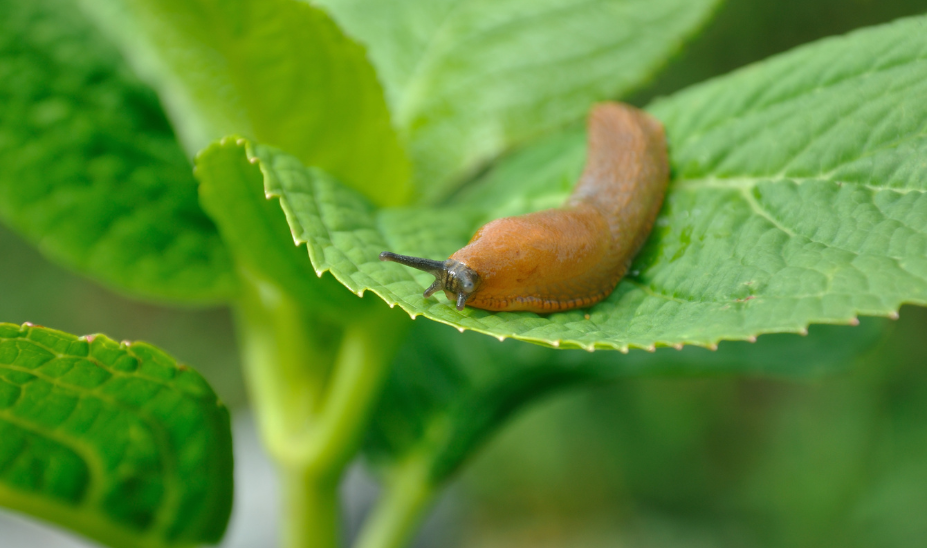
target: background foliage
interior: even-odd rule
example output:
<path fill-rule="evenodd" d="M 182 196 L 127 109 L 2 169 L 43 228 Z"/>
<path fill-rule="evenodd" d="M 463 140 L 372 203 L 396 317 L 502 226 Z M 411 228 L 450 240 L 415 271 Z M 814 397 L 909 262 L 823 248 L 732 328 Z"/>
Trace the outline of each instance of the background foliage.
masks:
<path fill-rule="evenodd" d="M 849 547 L 873 538 L 902 547 L 922 533 L 908 509 L 923 501 L 915 487 L 924 483 L 923 448 L 916 435 L 927 422 L 920 398 L 925 382 L 917 367 L 924 357 L 915 337 L 925 324 L 921 313 L 906 309 L 899 324 L 876 349 L 857 360 L 860 349 L 880 337 L 886 322 L 864 323 L 858 328 L 836 328 L 829 334 L 812 331 L 808 339 L 785 335 L 761 348 L 765 354 L 822 336 L 834 335 L 843 354 L 788 361 L 804 374 L 839 368 L 854 372 L 840 378 L 799 383 L 767 380 L 675 379 L 625 381 L 613 387 L 560 398 L 522 420 L 487 453 L 465 479 L 465 497 L 475 497 L 483 503 L 468 516 L 488 532 L 472 534 L 465 542 L 538 545 L 540 536 L 555 545 L 569 544 L 578 530 L 591 544 L 620 536 L 632 543 L 682 544 L 678 537 L 731 546 L 816 545 L 839 531 Z M 78 332 L 106 331 L 116 336 L 154 340 L 182 356 L 188 351 L 197 365 L 226 364 L 211 376 L 225 400 L 238 401 L 241 388 L 229 381 L 229 358 L 217 361 L 214 353 L 232 347 L 220 313 L 178 317 L 161 309 L 132 304 L 96 305 L 96 299 L 113 299 L 96 288 L 72 291 L 82 284 L 35 259 L 35 255 L 6 234 L 2 253 L 18 268 L 0 274 L 12 278 L 6 287 L 33 288 L 7 292 L 0 306 L 11 308 L 0 320 L 37 321 Z M 666 92 L 817 37 L 923 10 L 917 2 L 828 4 L 824 2 L 787 4 L 777 9 L 757 3 L 731 1 L 708 30 L 650 89 L 638 92 L 635 101 L 644 105 L 655 92 Z M 417 322 L 412 340 L 428 340 L 434 346 L 455 345 L 460 367 L 451 367 L 447 387 L 459 383 L 479 387 L 486 380 L 478 367 L 467 369 L 467 362 L 500 351 L 494 340 Z M 628 354 L 626 372 L 663 363 L 667 371 L 704 370 L 709 363 L 719 371 L 740 367 L 734 356 L 729 367 L 705 350 L 692 349 L 670 359 L 673 350 Z M 492 425 L 520 400 L 518 394 L 492 400 L 507 403 L 500 409 L 487 408 L 486 425 Z M 388 440 L 374 436 L 368 442 L 368 454 L 375 459 L 404 434 L 400 432 Z M 403 349 L 405 363 L 428 364 L 428 344 Z M 512 502 L 529 511 L 506 522 L 495 518 Z M 547 350 L 518 347 L 514 354 L 527 352 L 526 362 L 543 363 Z M 381 433 L 404 423 L 390 420 L 390 402 L 381 407 Z M 399 367 L 388 382 L 415 389 L 415 385 L 400 377 L 416 373 Z M 480 421 L 471 421 L 455 437 L 481 437 Z M 462 402 L 455 409 L 472 409 L 467 391 L 447 390 Z M 605 359 L 580 352 L 567 358 L 587 365 Z M 436 417 L 437 423 L 454 430 L 454 412 Z M 123 306 L 129 321 L 105 319 Z M 435 382 L 423 391 L 439 400 L 443 394 Z M 197 338 L 184 336 L 183 324 L 197 325 Z M 741 342 L 726 355 L 738 356 L 750 346 Z M 537 386 L 560 384 L 566 380 L 540 378 Z M 447 472 L 456 468 L 453 459 L 437 461 Z M 150 127 L 164 130 L 164 120 L 155 120 Z M 493 386 L 505 386 L 504 379 L 490 379 Z"/>

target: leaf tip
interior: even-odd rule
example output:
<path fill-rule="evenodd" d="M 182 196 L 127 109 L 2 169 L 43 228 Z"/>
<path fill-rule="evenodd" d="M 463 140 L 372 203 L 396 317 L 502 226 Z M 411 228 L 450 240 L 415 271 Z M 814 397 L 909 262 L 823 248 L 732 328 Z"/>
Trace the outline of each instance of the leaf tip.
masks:
<path fill-rule="evenodd" d="M 675 350 L 680 351 L 683 349 L 683 344 L 681 343 L 677 343 L 673 345 L 672 345 Z"/>
<path fill-rule="evenodd" d="M 465 329 L 462 327 L 457 327 L 457 329 L 460 333 L 464 333 Z"/>
<path fill-rule="evenodd" d="M 499 335 L 495 337 L 501 342 L 502 342 L 507 338 L 503 335 Z"/>
<path fill-rule="evenodd" d="M 858 316 L 850 319 L 849 324 L 851 326 L 858 326 L 860 323 Z"/>
<path fill-rule="evenodd" d="M 622 346 L 618 348 L 619 351 L 624 354 L 628 354 L 629 352 L 629 347 L 627 346 Z"/>
<path fill-rule="evenodd" d="M 895 320 L 899 319 L 899 313 L 896 311 L 891 311 L 888 315 L 889 318 L 893 320 Z"/>
<path fill-rule="evenodd" d="M 757 337 L 752 335 L 746 338 L 747 341 L 751 343 L 756 343 L 757 339 Z"/>
<path fill-rule="evenodd" d="M 561 341 L 559 340 L 552 340 L 550 344 L 555 348 L 559 348 Z"/>

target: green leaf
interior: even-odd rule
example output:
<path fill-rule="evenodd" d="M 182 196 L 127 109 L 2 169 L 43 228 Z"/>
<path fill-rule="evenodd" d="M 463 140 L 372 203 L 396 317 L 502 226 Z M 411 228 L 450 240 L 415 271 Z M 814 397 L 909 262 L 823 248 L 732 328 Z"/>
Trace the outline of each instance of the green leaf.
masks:
<path fill-rule="evenodd" d="M 927 137 L 927 52 L 920 37 L 927 18 L 913 18 L 810 45 L 663 101 L 650 110 L 666 123 L 675 176 L 651 238 L 625 278 L 608 299 L 590 309 L 543 315 L 523 312 L 495 313 L 469 308 L 459 313 L 442 295 L 426 300 L 421 295 L 432 276 L 377 259 L 382 250 L 436 259 L 447 257 L 464 244 L 479 225 L 494 218 L 562 204 L 582 166 L 583 136 L 577 132 L 558 135 L 506 159 L 450 208 L 374 209 L 366 200 L 319 171 L 295 166 L 276 173 L 269 191 L 280 196 L 296 239 L 307 242 L 315 270 L 328 270 L 353 292 L 372 291 L 411 314 L 504 338 L 509 337 L 553 346 L 620 349 L 688 344 L 711 346 L 723 339 L 749 339 L 765 332 L 803 332 L 809 323 L 855 323 L 857 315 L 894 315 L 902 303 L 927 304 Z M 269 166 L 281 153 L 264 148 L 256 154 Z"/>
<path fill-rule="evenodd" d="M 217 542 L 223 534 L 232 507 L 232 457 L 229 413 L 202 377 L 146 343 L 117 343 L 101 335 L 79 337 L 40 327 L 0 324 L 0 504 L 53 522 L 112 546 L 162 547 Z"/>
<path fill-rule="evenodd" d="M 346 323 L 357 320 L 357 314 L 371 305 L 348 293 L 334 280 L 329 277 L 318 279 L 321 275 L 315 272 L 303 249 L 294 244 L 286 219 L 271 194 L 264 194 L 265 177 L 274 177 L 268 170 L 287 170 L 288 166 L 281 162 L 270 166 L 249 161 L 246 151 L 251 146 L 243 139 L 227 138 L 204 149 L 196 156 L 196 177 L 201 182 L 200 195 L 203 206 L 215 222 L 235 261 L 237 270 L 249 284 L 273 284 L 299 302 L 304 310 L 313 311 L 339 323 Z M 299 166 L 299 162 L 292 157 L 283 156 L 289 160 Z"/>
<path fill-rule="evenodd" d="M 592 354 L 577 350 L 555 350 L 538 346 L 499 341 L 469 333 L 461 334 L 432 322 L 417 322 L 411 337 L 397 355 L 368 435 L 364 453 L 383 471 L 402 465 L 412 455 L 427 462 L 429 483 L 438 484 L 452 474 L 469 455 L 514 413 L 547 394 L 569 387 L 642 375 L 682 375 L 755 374 L 808 378 L 847 370 L 859 355 L 877 345 L 884 337 L 887 320 L 866 319 L 858 326 L 813 326 L 809 335 L 779 334 L 762 336 L 753 344 L 743 341 L 723 342 L 715 352 L 704 348 L 658 349 L 654 352 L 632 351 L 627 356 L 601 352 Z"/>
<path fill-rule="evenodd" d="M 593 102 L 622 95 L 648 80 L 690 34 L 703 24 L 719 2 L 714 0 L 600 0 L 591 2 L 518 0 L 493 1 L 408 0 L 385 2 L 375 0 L 315 0 L 329 9 L 347 33 L 366 45 L 384 86 L 391 111 L 415 161 L 417 185 L 427 198 L 441 197 L 461 178 L 510 147 L 583 118 Z"/>
<path fill-rule="evenodd" d="M 153 93 L 128 74 L 113 48 L 99 37 L 71 4 L 54 0 L 0 3 L 0 218 L 35 243 L 49 257 L 109 285 L 144 297 L 191 302 L 214 302 L 226 299 L 234 293 L 235 281 L 226 252 L 212 223 L 198 207 L 195 180 Z"/>
<path fill-rule="evenodd" d="M 190 155 L 228 134 L 240 134 L 278 146 L 309 164 L 323 167 L 380 204 L 399 204 L 408 198 L 410 167 L 391 124 L 381 88 L 362 48 L 345 37 L 324 12 L 294 0 L 124 0 L 120 2 L 80 2 L 118 41 L 138 72 L 157 89 Z"/>

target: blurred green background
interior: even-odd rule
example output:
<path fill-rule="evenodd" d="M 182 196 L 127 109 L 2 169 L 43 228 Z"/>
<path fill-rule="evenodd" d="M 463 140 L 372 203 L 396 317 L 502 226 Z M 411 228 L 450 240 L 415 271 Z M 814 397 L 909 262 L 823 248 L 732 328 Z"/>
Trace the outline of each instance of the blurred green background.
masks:
<path fill-rule="evenodd" d="M 573 389 L 548 398 L 522 413 L 480 452 L 440 503 L 438 515 L 419 540 L 421 546 L 500 547 L 698 547 L 927 546 L 927 411 L 927 310 L 907 306 L 897 322 L 885 321 L 886 335 L 877 346 L 847 365 L 844 373 L 811 380 L 718 377 L 633 379 L 593 388 Z M 203 372 L 221 396 L 232 408 L 246 405 L 232 326 L 227 310 L 177 310 L 128 300 L 45 261 L 32 246 L 0 227 L 0 321 L 37 323 L 75 333 L 103 332 L 114 338 L 151 341 Z M 813 40 L 927 10 L 924 0 L 783 0 L 729 0 L 707 27 L 653 83 L 630 98 L 637 104 Z"/>

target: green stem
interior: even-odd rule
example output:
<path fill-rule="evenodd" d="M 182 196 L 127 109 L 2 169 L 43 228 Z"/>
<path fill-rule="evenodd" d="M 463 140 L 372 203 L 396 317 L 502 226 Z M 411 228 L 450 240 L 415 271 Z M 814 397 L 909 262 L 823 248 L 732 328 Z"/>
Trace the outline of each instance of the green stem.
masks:
<path fill-rule="evenodd" d="M 242 289 L 236 313 L 245 376 L 263 440 L 271 455 L 278 459 L 289 453 L 294 439 L 304 437 L 322 400 L 326 369 L 318 366 L 333 352 L 332 348 L 315 342 L 312 321 L 299 304 L 271 282 L 265 280 L 241 268 Z"/>
<path fill-rule="evenodd" d="M 389 477 L 383 494 L 365 523 L 355 543 L 353 548 L 401 548 L 407 545 L 421 520 L 434 495 L 435 487 L 431 481 L 429 461 L 420 455 L 412 454 L 397 467 Z"/>
<path fill-rule="evenodd" d="M 301 447 L 294 447 L 295 451 L 320 470 L 343 468 L 358 450 L 367 420 L 377 397 L 399 338 L 399 330 L 405 327 L 405 322 L 392 321 L 391 314 L 381 314 L 359 319 L 345 328 L 331 378 L 329 382 L 318 423 Z"/>
<path fill-rule="evenodd" d="M 280 472 L 281 486 L 284 493 L 282 519 L 282 546 L 289 548 L 333 548 L 340 545 L 338 486 L 337 478 L 320 480 L 300 469 L 284 469 Z"/>
<path fill-rule="evenodd" d="M 240 297 L 237 317 L 244 356 L 245 372 L 260 430 L 268 451 L 279 467 L 284 491 L 284 546 L 291 548 L 337 548 L 339 526 L 337 486 L 347 464 L 357 452 L 371 412 L 401 334 L 408 322 L 398 321 L 389 309 L 372 307 L 372 312 L 346 319 L 346 325 L 334 325 L 321 321 L 299 301 L 292 298 L 276 284 L 244 268 L 240 268 L 243 289 Z"/>

